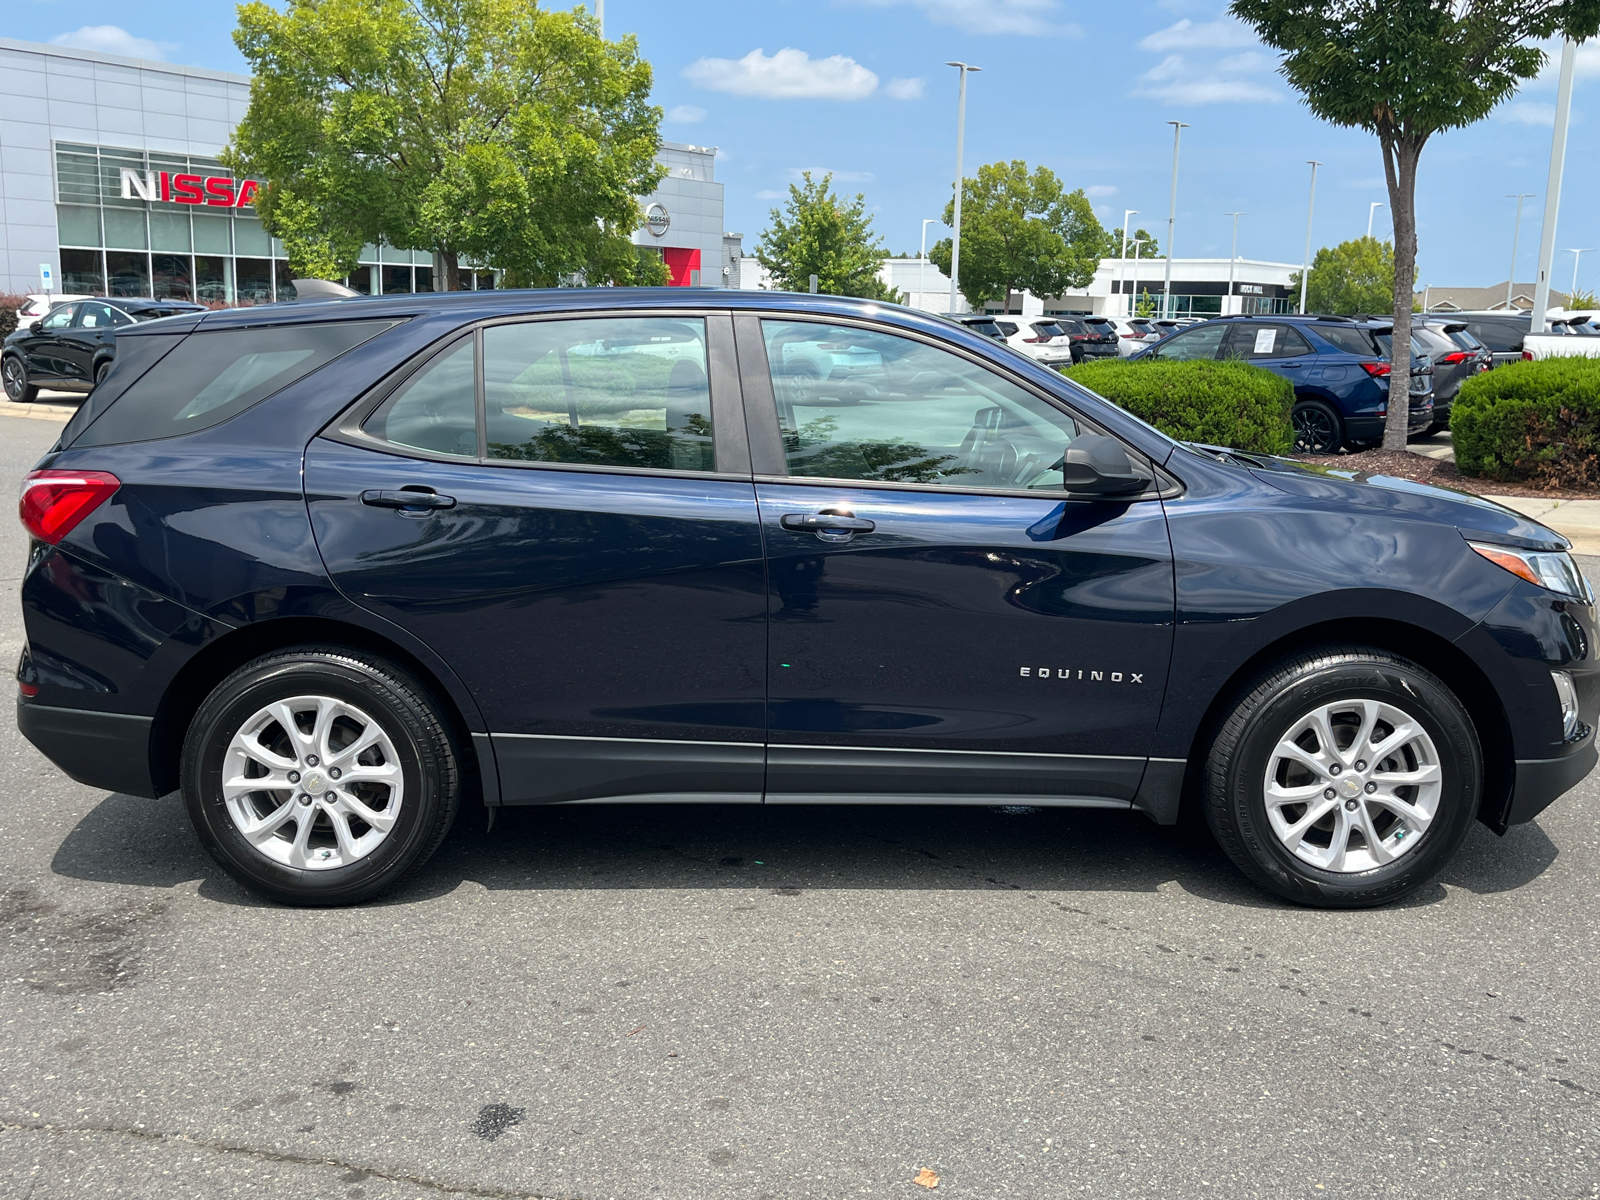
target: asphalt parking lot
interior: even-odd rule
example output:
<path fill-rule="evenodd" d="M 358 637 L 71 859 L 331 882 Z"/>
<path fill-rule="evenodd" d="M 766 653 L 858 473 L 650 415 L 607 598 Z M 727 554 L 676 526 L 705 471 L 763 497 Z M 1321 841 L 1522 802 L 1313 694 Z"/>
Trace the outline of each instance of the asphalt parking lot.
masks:
<path fill-rule="evenodd" d="M 303 911 L 268 906 L 236 887 L 199 849 L 178 802 L 106 794 L 70 782 L 21 739 L 7 718 L 0 736 L 0 1197 L 67 1197 L 581 1197 L 587 1200 L 795 1200 L 926 1195 L 912 1180 L 923 1169 L 952 1197 L 1563 1197 L 1600 1195 L 1600 934 L 1600 779 L 1500 840 L 1479 827 L 1441 881 L 1399 907 L 1347 915 L 1293 909 L 1254 891 L 1211 844 L 1124 813 L 887 808 L 596 807 L 505 812 L 492 834 L 469 812 L 424 873 L 402 892 L 357 910 Z M 23 636 L 15 592 L 26 548 L 19 524 L 0 519 L 0 651 L 14 662 Z M 0 417 L 0 494 L 7 494 L 60 430 L 53 422 Z"/>

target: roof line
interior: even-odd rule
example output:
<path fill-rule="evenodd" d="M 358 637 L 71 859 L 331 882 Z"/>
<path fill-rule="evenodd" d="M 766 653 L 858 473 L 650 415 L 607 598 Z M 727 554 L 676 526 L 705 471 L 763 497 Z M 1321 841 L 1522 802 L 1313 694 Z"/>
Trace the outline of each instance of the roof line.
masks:
<path fill-rule="evenodd" d="M 134 68 L 138 69 L 238 84 L 248 86 L 252 80 L 250 76 L 199 67 L 188 66 L 57 45 L 36 43 L 0 37 L 0 49 Z"/>

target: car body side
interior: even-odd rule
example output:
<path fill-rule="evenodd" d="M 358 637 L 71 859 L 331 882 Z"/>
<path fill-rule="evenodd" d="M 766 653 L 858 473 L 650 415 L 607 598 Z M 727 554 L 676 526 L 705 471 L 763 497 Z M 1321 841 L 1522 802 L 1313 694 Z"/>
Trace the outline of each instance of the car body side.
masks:
<path fill-rule="evenodd" d="M 1162 598 L 1174 611 L 1171 665 L 1156 730 L 1132 805 L 1163 824 L 1174 821 L 1214 724 L 1237 688 L 1273 656 L 1316 644 L 1375 644 L 1416 659 L 1458 690 L 1478 725 L 1491 770 L 1480 817 L 1495 829 L 1530 818 L 1591 768 L 1600 695 L 1592 610 L 1520 581 L 1472 552 L 1463 533 L 1530 549 L 1560 550 L 1560 536 L 1499 506 L 1397 481 L 1368 481 L 1271 462 L 1230 461 L 1176 445 L 1119 409 L 973 331 L 902 309 L 823 297 L 710 292 L 696 295 L 599 290 L 379 298 L 170 319 L 127 335 L 129 350 L 41 468 L 110 470 L 122 482 L 119 492 L 54 547 L 33 543 L 21 593 L 28 637 L 18 679 L 36 692 L 19 700 L 19 724 L 31 739 L 84 783 L 148 797 L 176 787 L 178 754 L 189 719 L 213 685 L 255 655 L 289 645 L 344 643 L 383 653 L 412 669 L 451 713 L 485 803 L 538 803 L 541 796 L 503 795 L 485 718 L 471 690 L 437 648 L 356 602 L 334 585 L 314 538 L 305 481 L 306 449 L 382 379 L 473 324 L 523 314 L 644 313 L 661 308 L 870 320 L 887 331 L 932 336 L 1087 417 L 1160 466 L 1178 484 L 1161 497 L 1135 501 L 1065 500 L 1063 512 L 1093 523 L 1095 506 L 1160 505 L 1171 536 L 1172 571 Z M 186 334 L 261 322 L 353 319 L 395 317 L 397 325 L 219 426 L 168 439 L 75 450 L 71 438 Z M 1550 670 L 1568 670 L 1578 682 L 1584 730 L 1564 743 Z M 744 404 L 760 399 L 746 375 Z"/>

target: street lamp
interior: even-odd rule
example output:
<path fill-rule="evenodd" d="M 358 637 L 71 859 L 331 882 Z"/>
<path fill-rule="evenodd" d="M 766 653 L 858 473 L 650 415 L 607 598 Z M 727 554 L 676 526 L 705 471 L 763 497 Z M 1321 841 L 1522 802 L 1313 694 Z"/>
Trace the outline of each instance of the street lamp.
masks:
<path fill-rule="evenodd" d="M 1228 285 L 1228 295 L 1231 300 L 1235 283 L 1235 265 L 1237 257 L 1237 243 L 1238 221 L 1240 217 L 1247 214 L 1242 211 L 1223 214 L 1232 217 L 1233 221 L 1232 247 L 1230 255 L 1230 267 Z"/>
<path fill-rule="evenodd" d="M 1563 251 L 1575 254 L 1572 284 L 1569 293 L 1569 301 L 1577 289 L 1578 271 L 1582 253 L 1591 252 L 1593 248 L 1588 248 L 1578 249 L 1574 248 Z"/>
<path fill-rule="evenodd" d="M 1520 232 L 1520 219 L 1524 199 L 1531 198 L 1536 194 L 1507 194 L 1507 198 L 1512 198 L 1517 200 L 1516 221 L 1514 229 L 1510 275 L 1508 279 L 1505 306 L 1508 313 L 1512 309 L 1515 269 L 1517 257 L 1518 239 Z"/>
<path fill-rule="evenodd" d="M 927 225 L 935 223 L 942 223 L 941 219 L 924 219 L 922 222 L 920 263 L 919 270 L 919 307 L 926 302 L 926 266 L 928 265 L 926 245 L 926 239 Z"/>
<path fill-rule="evenodd" d="M 964 126 L 967 84 L 967 75 L 982 69 L 960 61 L 955 61 L 944 64 L 957 68 L 959 73 L 958 110 L 956 149 L 956 170 L 949 313 L 953 315 L 957 310 L 957 299 L 959 284 L 959 269 L 962 201 L 964 168 L 963 164 Z"/>
<path fill-rule="evenodd" d="M 1537 267 L 1533 311 L 1530 330 L 1536 334 L 1545 332 L 1548 326 L 1549 289 L 1567 146 L 1567 141 L 1577 49 L 1570 37 L 1563 42 L 1543 222 Z"/>
<path fill-rule="evenodd" d="M 1131 288 L 1128 313 L 1130 317 L 1137 315 L 1136 310 L 1137 284 L 1140 249 L 1143 244 L 1147 244 L 1148 239 L 1136 237 L 1133 241 L 1133 246 L 1135 251 L 1133 263 L 1133 277 L 1131 281 Z"/>
<path fill-rule="evenodd" d="M 1304 315 L 1306 311 L 1309 273 L 1311 261 L 1312 222 L 1313 220 L 1316 172 L 1321 163 L 1315 160 L 1307 160 L 1312 169 L 1311 174 L 1310 193 L 1308 203 L 1308 216 L 1299 310 L 1300 314 Z"/>
<path fill-rule="evenodd" d="M 1138 215 L 1138 210 L 1125 210 L 1124 221 L 1122 228 L 1121 250 L 1118 262 L 1117 275 L 1117 287 L 1120 294 L 1121 291 L 1123 265 L 1126 261 L 1129 238 L 1129 223 L 1132 215 Z M 1132 316 L 1131 301 L 1129 310 L 1125 315 Z"/>
<path fill-rule="evenodd" d="M 1370 239 L 1372 235 L 1373 220 L 1376 208 L 1384 206 L 1383 202 L 1371 202 L 1369 205 L 1369 217 L 1366 236 Z"/>
<path fill-rule="evenodd" d="M 1182 128 L 1188 128 L 1187 124 L 1174 120 L 1170 120 L 1166 122 L 1174 127 L 1174 145 L 1171 196 L 1169 214 L 1166 262 L 1165 290 L 1163 300 L 1163 310 L 1168 320 L 1173 317 L 1171 292 L 1172 286 L 1172 242 L 1174 234 L 1179 153 L 1179 143 Z"/>
<path fill-rule="evenodd" d="M 599 28 L 599 36 L 604 39 L 605 5 L 605 0 L 595 0 L 595 13 Z"/>

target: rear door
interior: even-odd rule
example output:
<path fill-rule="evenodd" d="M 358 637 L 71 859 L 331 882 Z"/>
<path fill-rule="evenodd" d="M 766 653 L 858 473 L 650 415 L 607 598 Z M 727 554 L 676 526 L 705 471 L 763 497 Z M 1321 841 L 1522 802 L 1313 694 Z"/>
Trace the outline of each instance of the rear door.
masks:
<path fill-rule="evenodd" d="M 1307 385 L 1317 364 L 1317 356 L 1307 339 L 1291 326 L 1279 323 L 1247 321 L 1232 324 L 1223 357 L 1242 359 L 1254 365 L 1266 368 L 1289 379 L 1299 392 Z"/>
<path fill-rule="evenodd" d="M 766 645 L 765 578 L 728 315 L 687 311 L 498 321 L 466 333 L 378 393 L 306 452 L 306 489 L 318 544 L 333 580 L 352 601 L 412 632 L 448 661 L 476 696 L 488 725 L 506 804 L 638 798 L 759 802 L 762 790 Z"/>
<path fill-rule="evenodd" d="M 863 800 L 961 803 L 1023 796 L 1034 802 L 1127 807 L 1141 780 L 1165 681 L 1174 618 L 1171 554 L 1160 500 L 1067 500 L 1061 488 L 1061 453 L 1087 426 L 1063 407 L 975 357 L 933 339 L 847 321 L 736 316 L 770 583 L 768 804 Z M 877 366 L 821 387 L 784 369 L 800 345 L 850 345 Z"/>
<path fill-rule="evenodd" d="M 96 362 L 114 353 L 115 327 L 131 323 L 131 319 L 110 305 L 100 301 L 86 301 L 79 304 L 74 322 L 63 334 L 62 358 L 68 377 L 86 384 L 93 382 Z"/>

